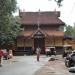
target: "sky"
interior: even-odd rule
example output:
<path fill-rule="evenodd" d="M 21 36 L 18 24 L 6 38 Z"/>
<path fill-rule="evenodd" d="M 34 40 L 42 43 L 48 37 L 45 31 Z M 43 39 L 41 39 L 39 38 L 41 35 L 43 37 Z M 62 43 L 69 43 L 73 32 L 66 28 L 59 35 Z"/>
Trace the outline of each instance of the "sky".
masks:
<path fill-rule="evenodd" d="M 68 25 L 72 25 L 73 26 L 75 22 L 75 0 L 63 0 L 62 5 L 63 6 L 59 8 L 56 3 L 56 2 L 53 1 L 55 0 L 17 0 L 17 7 L 20 7 L 18 8 L 22 10 L 23 11 L 27 11 L 25 12 L 30 11 L 36 12 L 34 11 L 39 11 L 40 8 L 40 11 L 55 11 L 56 10 L 61 12 L 60 19 L 66 23 Z M 15 13 L 18 14 L 18 12 Z"/>

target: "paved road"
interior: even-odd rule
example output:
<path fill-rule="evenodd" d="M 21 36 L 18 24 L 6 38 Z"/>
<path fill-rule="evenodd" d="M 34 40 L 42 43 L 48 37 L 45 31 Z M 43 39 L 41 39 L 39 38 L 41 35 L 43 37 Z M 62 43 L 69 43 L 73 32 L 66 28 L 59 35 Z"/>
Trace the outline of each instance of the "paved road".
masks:
<path fill-rule="evenodd" d="M 50 57 L 42 56 L 41 55 L 40 60 L 38 63 L 36 60 L 36 56 L 17 56 L 16 58 L 15 56 L 12 63 L 8 63 L 10 62 L 6 60 L 3 61 L 3 65 L 4 66 L 0 67 L 0 75 L 34 75 L 34 73 L 44 65 L 46 64 L 44 63 L 48 63 L 47 62 L 49 58 Z"/>
<path fill-rule="evenodd" d="M 65 65 L 64 62 L 64 58 L 63 60 L 61 56 L 57 56 L 56 58 L 58 59 L 54 61 L 50 61 L 40 69 L 34 74 L 37 75 L 75 75 L 75 73 L 70 73 L 68 69 Z"/>

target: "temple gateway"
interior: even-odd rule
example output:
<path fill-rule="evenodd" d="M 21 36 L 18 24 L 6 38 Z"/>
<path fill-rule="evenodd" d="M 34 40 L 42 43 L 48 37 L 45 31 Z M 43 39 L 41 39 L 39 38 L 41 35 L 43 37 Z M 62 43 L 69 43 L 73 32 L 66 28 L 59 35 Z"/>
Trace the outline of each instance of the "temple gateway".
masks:
<path fill-rule="evenodd" d="M 60 14 L 60 12 L 58 11 L 50 11 L 52 12 L 48 11 L 50 12 L 47 11 L 43 12 L 45 11 L 41 12 L 42 11 L 36 12 L 22 12 L 20 11 L 19 13 L 21 26 L 23 29 L 17 37 L 16 44 L 17 49 L 16 52 L 24 54 L 28 52 L 31 53 L 35 53 L 37 47 L 40 47 L 41 49 L 41 53 L 44 54 L 45 52 L 46 47 L 55 47 L 57 52 L 57 53 L 61 53 L 62 52 L 62 48 L 64 44 L 64 39 L 63 41 L 64 37 L 64 34 L 63 29 L 65 24 L 60 18 L 59 20 Z"/>

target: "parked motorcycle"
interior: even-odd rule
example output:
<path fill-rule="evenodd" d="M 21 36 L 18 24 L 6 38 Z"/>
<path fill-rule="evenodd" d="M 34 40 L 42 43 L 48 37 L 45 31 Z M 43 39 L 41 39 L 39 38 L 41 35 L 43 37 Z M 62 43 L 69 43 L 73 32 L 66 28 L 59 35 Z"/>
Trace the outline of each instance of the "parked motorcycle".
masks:
<path fill-rule="evenodd" d="M 75 65 L 75 50 L 70 54 L 68 54 L 65 58 L 65 63 L 66 67 L 74 67 Z"/>

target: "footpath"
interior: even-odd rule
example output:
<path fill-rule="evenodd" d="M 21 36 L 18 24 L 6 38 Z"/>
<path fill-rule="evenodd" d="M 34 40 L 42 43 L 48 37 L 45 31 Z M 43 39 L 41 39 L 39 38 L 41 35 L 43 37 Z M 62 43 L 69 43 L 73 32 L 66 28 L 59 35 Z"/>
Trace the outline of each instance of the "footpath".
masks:
<path fill-rule="evenodd" d="M 64 63 L 64 59 L 59 55 L 55 58 L 57 59 L 53 61 L 48 61 L 42 68 L 35 72 L 35 75 L 75 75 L 75 73 L 71 73 L 69 72 L 67 67 L 66 67 Z"/>

